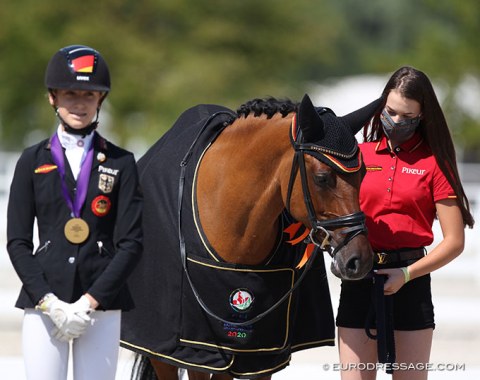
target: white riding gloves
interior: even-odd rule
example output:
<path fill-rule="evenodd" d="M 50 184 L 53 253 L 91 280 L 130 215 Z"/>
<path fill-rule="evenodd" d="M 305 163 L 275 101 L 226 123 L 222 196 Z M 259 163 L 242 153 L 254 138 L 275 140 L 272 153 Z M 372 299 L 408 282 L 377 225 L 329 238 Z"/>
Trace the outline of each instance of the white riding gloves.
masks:
<path fill-rule="evenodd" d="M 51 318 L 56 327 L 52 329 L 51 334 L 54 338 L 64 342 L 77 338 L 83 334 L 86 330 L 91 321 L 89 314 L 92 310 L 89 301 L 86 296 L 83 296 L 74 303 L 70 304 L 59 300 L 53 293 L 49 293 L 40 301 L 36 308 Z"/>

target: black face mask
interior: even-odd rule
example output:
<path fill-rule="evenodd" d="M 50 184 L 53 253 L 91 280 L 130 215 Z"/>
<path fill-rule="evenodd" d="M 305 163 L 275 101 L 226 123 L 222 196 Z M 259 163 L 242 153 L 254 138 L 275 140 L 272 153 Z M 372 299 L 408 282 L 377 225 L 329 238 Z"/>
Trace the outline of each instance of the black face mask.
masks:
<path fill-rule="evenodd" d="M 418 117 L 403 120 L 397 123 L 394 122 L 388 112 L 384 109 L 381 115 L 381 120 L 384 132 L 388 139 L 397 145 L 402 144 L 413 136 L 421 120 L 421 115 L 417 116 Z"/>

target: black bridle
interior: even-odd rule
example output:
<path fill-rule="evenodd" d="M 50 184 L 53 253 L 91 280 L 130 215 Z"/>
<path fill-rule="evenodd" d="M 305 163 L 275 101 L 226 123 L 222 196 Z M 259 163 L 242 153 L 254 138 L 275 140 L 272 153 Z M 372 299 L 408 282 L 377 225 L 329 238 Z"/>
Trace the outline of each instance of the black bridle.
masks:
<path fill-rule="evenodd" d="M 316 215 L 309 189 L 308 184 L 304 154 L 315 151 L 317 153 L 321 152 L 321 147 L 310 144 L 303 143 L 301 130 L 298 130 L 295 139 L 293 135 L 294 124 L 290 132 L 290 141 L 295 151 L 293 159 L 287 193 L 286 208 L 290 214 L 290 202 L 294 183 L 299 170 L 301 179 L 304 202 L 306 207 L 311 228 L 308 237 L 309 241 L 322 250 L 327 251 L 334 261 L 337 253 L 353 239 L 360 234 L 367 234 L 367 229 L 365 223 L 365 214 L 361 211 L 337 217 L 324 220 L 319 220 Z M 341 242 L 334 247 L 331 244 L 331 232 L 342 227 L 341 235 L 346 235 Z M 316 235 L 320 230 L 326 235 L 321 242 L 317 239 Z M 291 124 L 295 123 L 295 117 Z M 330 150 L 328 153 L 333 154 Z"/>

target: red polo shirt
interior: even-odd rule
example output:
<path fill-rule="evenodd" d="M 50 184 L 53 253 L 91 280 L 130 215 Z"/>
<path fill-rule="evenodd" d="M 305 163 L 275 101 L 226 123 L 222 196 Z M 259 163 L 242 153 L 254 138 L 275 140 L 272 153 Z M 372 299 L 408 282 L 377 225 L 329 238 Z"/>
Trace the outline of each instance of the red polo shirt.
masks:
<path fill-rule="evenodd" d="M 413 138 L 391 152 L 384 137 L 380 142 L 361 143 L 360 145 L 367 172 L 360 189 L 360 205 L 367 218 L 368 236 L 374 250 L 393 250 L 407 247 L 412 248 L 430 245 L 433 241 L 432 225 L 436 214 L 435 202 L 443 199 L 456 197 L 452 188 L 438 166 L 436 160 L 431 151 L 420 135 L 416 134 Z"/>

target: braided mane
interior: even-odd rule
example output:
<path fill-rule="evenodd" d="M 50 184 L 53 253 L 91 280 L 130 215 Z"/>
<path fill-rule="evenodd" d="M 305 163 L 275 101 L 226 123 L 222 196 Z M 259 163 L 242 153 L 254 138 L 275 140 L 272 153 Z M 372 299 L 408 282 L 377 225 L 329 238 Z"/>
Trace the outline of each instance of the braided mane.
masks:
<path fill-rule="evenodd" d="M 256 117 L 257 117 L 263 114 L 267 115 L 268 119 L 272 118 L 276 113 L 281 113 L 282 117 L 286 116 L 290 113 L 296 111 L 298 107 L 298 103 L 295 103 L 288 99 L 282 100 L 277 99 L 272 97 L 268 97 L 263 99 L 258 98 L 248 101 L 242 105 L 237 109 L 237 113 L 239 117 L 243 116 L 247 117 L 251 112 Z"/>

